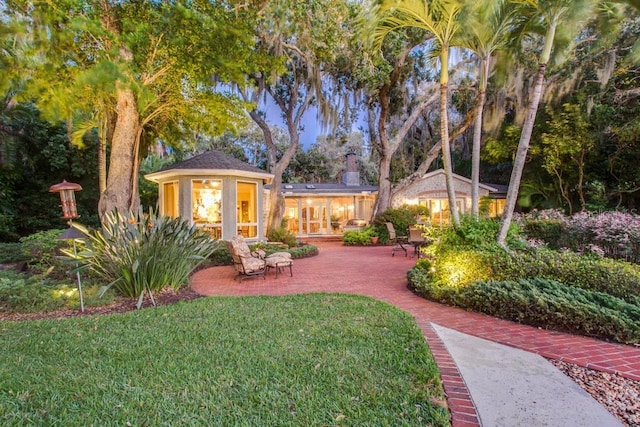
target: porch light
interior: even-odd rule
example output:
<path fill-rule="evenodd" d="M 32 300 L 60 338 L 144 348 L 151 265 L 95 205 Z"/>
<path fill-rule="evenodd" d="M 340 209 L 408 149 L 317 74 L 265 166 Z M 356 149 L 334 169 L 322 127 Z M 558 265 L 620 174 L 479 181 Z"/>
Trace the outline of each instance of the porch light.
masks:
<path fill-rule="evenodd" d="M 77 209 L 74 192 L 82 190 L 82 188 L 79 184 L 67 182 L 65 179 L 63 182 L 58 184 L 53 185 L 49 188 L 49 192 L 56 192 L 60 193 L 61 202 L 61 206 L 63 214 L 62 219 L 73 219 L 78 218 Z"/>

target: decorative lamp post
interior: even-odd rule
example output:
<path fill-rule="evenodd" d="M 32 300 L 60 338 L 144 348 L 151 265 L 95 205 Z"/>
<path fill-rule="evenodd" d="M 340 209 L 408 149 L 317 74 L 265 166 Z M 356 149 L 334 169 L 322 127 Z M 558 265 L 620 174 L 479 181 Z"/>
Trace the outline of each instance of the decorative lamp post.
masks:
<path fill-rule="evenodd" d="M 73 227 L 73 219 L 79 218 L 75 198 L 75 191 L 79 191 L 83 189 L 79 184 L 67 182 L 65 179 L 63 182 L 58 184 L 53 185 L 49 188 L 49 192 L 56 192 L 60 193 L 62 213 L 63 213 L 62 219 L 69 220 L 70 228 L 63 233 L 59 238 L 62 240 L 72 240 L 73 244 L 74 257 L 77 261 L 77 254 L 76 239 L 82 238 L 85 236 Z M 78 287 L 81 311 L 84 312 L 84 305 L 81 281 L 79 271 L 76 270 L 77 282 Z"/>

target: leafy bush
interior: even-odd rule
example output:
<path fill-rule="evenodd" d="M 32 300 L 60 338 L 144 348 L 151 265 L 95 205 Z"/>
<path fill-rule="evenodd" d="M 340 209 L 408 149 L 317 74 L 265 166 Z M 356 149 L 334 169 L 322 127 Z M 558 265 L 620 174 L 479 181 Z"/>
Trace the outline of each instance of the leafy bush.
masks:
<path fill-rule="evenodd" d="M 382 242 L 386 242 L 390 241 L 388 231 L 385 224 L 387 222 L 391 222 L 398 236 L 408 236 L 409 225 L 410 226 L 416 223 L 416 219 L 413 211 L 406 208 L 406 207 L 400 208 L 390 208 L 385 211 L 374 220 L 372 225 L 374 226 L 379 237 Z"/>
<path fill-rule="evenodd" d="M 298 244 L 297 243 L 295 235 L 289 231 L 286 227 L 282 226 L 269 231 L 267 237 L 269 241 L 274 242 L 281 242 L 287 245 L 289 248 L 294 247 Z"/>
<path fill-rule="evenodd" d="M 79 308 L 79 295 L 75 283 L 53 284 L 42 280 L 41 276 L 29 276 L 24 274 L 8 272 L 0 272 L 0 307 L 3 311 L 12 312 L 26 312 L 49 311 L 65 308 Z M 85 306 L 103 305 L 110 302 L 113 298 L 113 294 L 109 292 L 104 295 L 98 292 L 99 286 L 87 286 L 82 288 Z"/>
<path fill-rule="evenodd" d="M 372 226 L 368 226 L 360 230 L 349 230 L 344 232 L 342 239 L 344 245 L 371 245 L 371 237 L 377 233 Z"/>
<path fill-rule="evenodd" d="M 521 278 L 545 278 L 584 289 L 602 292 L 633 302 L 640 296 L 640 267 L 626 262 L 585 256 L 570 252 L 559 252 L 544 248 L 539 248 L 500 254 L 485 252 L 486 262 L 490 264 L 492 269 L 492 275 L 495 280 L 517 280 Z"/>
<path fill-rule="evenodd" d="M 149 214 L 140 213 L 126 217 L 118 213 L 107 214 L 102 229 L 92 233 L 79 227 L 87 236 L 87 248 L 80 253 L 79 257 L 85 268 L 89 268 L 124 296 L 138 298 L 138 307 L 141 307 L 144 291 L 157 292 L 167 286 L 177 289 L 187 284 L 189 274 L 213 252 L 215 243 L 208 234 L 191 225 L 183 218 L 158 217 L 151 210 Z M 68 256 L 73 257 L 70 251 L 65 251 Z"/>
<path fill-rule="evenodd" d="M 628 303 L 620 299 L 604 293 L 589 291 L 562 284 L 556 281 L 537 278 L 502 282 L 476 282 L 462 289 L 455 295 L 456 305 L 502 318 L 532 325 L 567 331 L 585 335 L 614 340 L 623 343 L 640 343 L 640 306 Z"/>
<path fill-rule="evenodd" d="M 640 216 L 634 214 L 622 212 L 609 212 L 595 213 L 581 212 L 569 217 L 559 212 L 551 210 L 535 211 L 519 219 L 527 236 L 532 239 L 541 239 L 551 248 L 556 249 L 567 248 L 576 252 L 585 253 L 593 253 L 600 256 L 640 263 Z"/>
<path fill-rule="evenodd" d="M 478 281 L 459 287 L 447 286 L 433 279 L 428 272 L 423 269 L 413 268 L 408 274 L 411 286 L 415 291 L 432 300 L 488 314 L 493 316 L 526 324 L 608 339 L 624 343 L 640 343 L 640 301 L 633 304 L 605 293 L 591 291 L 568 286 L 556 281 L 537 278 L 512 281 Z"/>
<path fill-rule="evenodd" d="M 69 242 L 64 240 L 59 240 L 58 237 L 62 234 L 63 230 L 53 229 L 52 230 L 42 231 L 24 237 L 20 239 L 21 247 L 29 268 L 36 274 L 40 274 L 50 270 L 53 277 L 60 278 L 66 277 L 68 273 L 68 268 L 60 258 L 61 250 L 69 247 Z"/>
<path fill-rule="evenodd" d="M 19 243 L 0 243 L 0 263 L 11 263 L 18 262 L 27 261 L 28 257 L 22 252 L 22 245 Z"/>

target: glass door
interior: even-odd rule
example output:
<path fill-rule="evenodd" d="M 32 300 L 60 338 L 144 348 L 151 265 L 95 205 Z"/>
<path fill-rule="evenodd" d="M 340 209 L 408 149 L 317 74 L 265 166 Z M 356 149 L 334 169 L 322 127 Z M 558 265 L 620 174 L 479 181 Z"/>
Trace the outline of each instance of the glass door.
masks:
<path fill-rule="evenodd" d="M 306 234 L 323 234 L 324 223 L 326 222 L 326 208 L 323 203 L 316 202 L 312 202 L 306 206 L 303 212 L 303 219 L 305 220 L 305 224 L 303 226 L 304 230 L 302 231 Z"/>

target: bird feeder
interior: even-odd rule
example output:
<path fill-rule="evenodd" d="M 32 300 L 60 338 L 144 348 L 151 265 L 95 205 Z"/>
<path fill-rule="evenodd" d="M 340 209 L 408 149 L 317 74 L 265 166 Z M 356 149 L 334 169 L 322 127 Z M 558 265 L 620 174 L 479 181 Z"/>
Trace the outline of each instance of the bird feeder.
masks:
<path fill-rule="evenodd" d="M 58 184 L 53 185 L 49 188 L 49 192 L 60 192 L 61 204 L 63 214 L 62 219 L 73 219 L 78 218 L 75 196 L 75 191 L 83 190 L 79 184 L 67 182 L 65 179 L 63 182 Z"/>
<path fill-rule="evenodd" d="M 74 183 L 70 183 L 63 179 L 63 182 L 58 184 L 53 185 L 49 188 L 49 192 L 60 192 L 61 206 L 63 214 L 62 219 L 69 220 L 70 222 L 70 228 L 63 233 L 59 238 L 62 240 L 72 240 L 73 244 L 73 251 L 76 261 L 78 257 L 77 253 L 76 240 L 84 237 L 85 236 L 73 227 L 73 219 L 79 218 L 75 198 L 75 191 L 83 190 L 79 184 Z M 79 295 L 81 312 L 84 312 L 84 305 L 81 278 L 76 264 L 76 270 L 77 284 Z"/>

